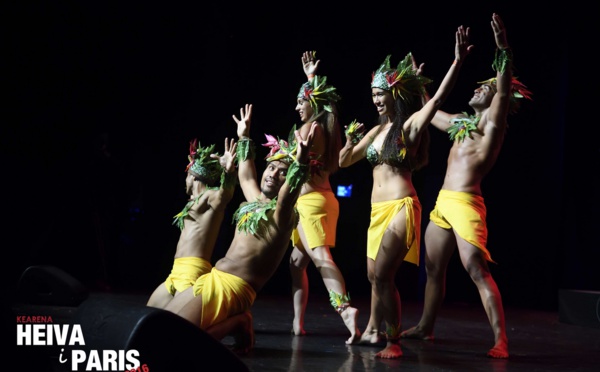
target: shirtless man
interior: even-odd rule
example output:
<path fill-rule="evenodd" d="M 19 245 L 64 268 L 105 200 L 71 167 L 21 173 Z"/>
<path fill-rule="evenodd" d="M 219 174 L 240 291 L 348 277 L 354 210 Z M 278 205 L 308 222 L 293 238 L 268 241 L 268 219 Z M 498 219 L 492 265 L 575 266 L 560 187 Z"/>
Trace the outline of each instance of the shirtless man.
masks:
<path fill-rule="evenodd" d="M 236 342 L 234 350 L 244 354 L 253 348 L 254 338 L 250 309 L 258 293 L 273 275 L 284 256 L 289 244 L 292 231 L 299 221 L 295 205 L 303 184 L 309 177 L 309 149 L 312 144 L 316 124 L 312 127 L 305 140 L 301 138 L 299 131 L 295 131 L 296 142 L 287 147 L 273 147 L 267 159 L 267 165 L 259 185 L 254 162 L 254 145 L 249 135 L 252 106 L 247 104 L 240 112 L 240 119 L 233 117 L 237 124 L 238 143 L 237 152 L 239 166 L 238 177 L 246 202 L 242 203 L 234 215 L 237 226 L 233 240 L 225 256 L 217 262 L 211 272 L 199 278 L 194 285 L 177 296 L 166 309 L 185 318 L 219 340 L 228 335 L 234 335 Z"/>
<path fill-rule="evenodd" d="M 434 324 L 445 294 L 445 280 L 446 268 L 452 255 L 457 247 L 463 265 L 477 287 L 495 338 L 495 344 L 486 355 L 493 358 L 505 358 L 509 356 L 504 313 L 500 292 L 489 270 L 488 261 L 494 262 L 486 248 L 487 237 L 486 210 L 481 188 L 482 180 L 495 163 L 504 139 L 508 114 L 516 110 L 519 98 L 530 98 L 530 92 L 512 76 L 512 54 L 508 44 L 504 25 L 499 15 L 493 13 L 491 23 L 497 48 L 496 56 L 493 66 L 497 73 L 495 77 L 482 83 L 475 91 L 469 103 L 476 113 L 468 117 L 463 114 L 451 115 L 441 111 L 437 112 L 431 124 L 437 128 L 448 132 L 453 143 L 447 162 L 447 172 L 434 209 L 431 213 L 425 236 L 427 278 L 423 314 L 417 325 L 401 333 L 402 338 L 433 340 Z"/>
<path fill-rule="evenodd" d="M 226 206 L 233 197 L 236 184 L 236 168 L 235 164 L 237 144 L 232 139 L 230 143 L 225 139 L 225 151 L 222 157 L 215 153 L 213 145 L 202 148 L 196 139 L 190 143 L 190 153 L 188 157 L 186 184 L 186 193 L 190 197 L 183 210 L 175 216 L 173 223 L 177 225 L 181 231 L 174 258 L 173 268 L 168 278 L 155 289 L 146 306 L 164 308 L 177 295 L 194 284 L 197 278 L 211 270 L 213 266 L 210 262 L 214 247 L 219 233 L 219 229 L 224 217 Z"/>

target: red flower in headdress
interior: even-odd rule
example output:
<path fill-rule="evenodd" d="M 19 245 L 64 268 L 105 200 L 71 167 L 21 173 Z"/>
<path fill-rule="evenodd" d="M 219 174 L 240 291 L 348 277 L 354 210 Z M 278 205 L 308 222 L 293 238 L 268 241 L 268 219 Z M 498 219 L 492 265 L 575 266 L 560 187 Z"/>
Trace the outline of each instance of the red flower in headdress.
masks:
<path fill-rule="evenodd" d="M 197 138 L 191 141 L 190 142 L 189 153 L 188 157 L 189 163 L 186 167 L 185 171 L 187 172 L 192 165 L 194 164 L 195 158 L 197 154 L 198 144 L 198 140 Z"/>
<path fill-rule="evenodd" d="M 269 154 L 265 157 L 267 158 L 273 155 L 279 151 L 280 147 L 278 140 L 274 136 L 266 134 L 265 133 L 265 137 L 267 138 L 267 143 L 262 144 L 262 146 L 271 148 Z"/>
<path fill-rule="evenodd" d="M 527 99 L 532 100 L 531 96 L 532 94 L 527 88 L 524 84 L 517 80 L 517 78 L 513 77 L 511 83 L 511 91 L 512 95 L 516 98 L 523 98 Z"/>

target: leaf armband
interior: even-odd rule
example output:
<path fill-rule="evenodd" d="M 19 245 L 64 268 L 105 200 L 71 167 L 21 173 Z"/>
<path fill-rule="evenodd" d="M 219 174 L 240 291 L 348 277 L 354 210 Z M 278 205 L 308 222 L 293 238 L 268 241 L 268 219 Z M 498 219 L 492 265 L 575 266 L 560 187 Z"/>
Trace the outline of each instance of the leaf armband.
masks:
<path fill-rule="evenodd" d="M 356 120 L 353 120 L 348 126 L 346 130 L 345 129 L 345 134 L 349 137 L 350 137 L 352 144 L 356 145 L 364 137 L 364 133 L 357 132 L 358 125 L 359 125 Z"/>
<path fill-rule="evenodd" d="M 286 177 L 286 181 L 290 186 L 292 191 L 298 187 L 301 186 L 308 180 L 310 175 L 309 168 L 309 164 L 301 164 L 295 160 L 289 167 Z"/>
<path fill-rule="evenodd" d="M 238 163 L 242 162 L 249 159 L 254 161 L 255 157 L 255 146 L 253 140 L 249 138 L 245 137 L 238 140 L 238 145 L 236 151 L 236 156 Z"/>

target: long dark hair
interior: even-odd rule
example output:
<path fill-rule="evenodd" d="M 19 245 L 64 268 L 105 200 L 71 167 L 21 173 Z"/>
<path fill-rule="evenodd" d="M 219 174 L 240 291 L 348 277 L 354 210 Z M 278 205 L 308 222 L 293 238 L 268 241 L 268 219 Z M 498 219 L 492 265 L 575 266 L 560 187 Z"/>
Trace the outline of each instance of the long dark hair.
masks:
<path fill-rule="evenodd" d="M 342 147 L 341 132 L 338 120 L 338 110 L 336 104 L 330 101 L 329 104 L 331 106 L 332 112 L 327 111 L 323 109 L 318 113 L 316 113 L 310 118 L 308 122 L 317 121 L 325 128 L 324 132 L 326 145 L 326 149 L 321 160 L 324 164 L 323 168 L 331 174 L 335 173 L 339 168 L 339 153 Z"/>
<path fill-rule="evenodd" d="M 394 106 L 395 114 L 392 121 L 392 125 L 385 138 L 380 155 L 382 162 L 397 167 L 407 167 L 411 171 L 420 169 L 428 163 L 430 140 L 429 130 L 425 129 L 422 133 L 418 142 L 412 145 L 417 147 L 416 155 L 412 156 L 408 150 L 405 159 L 399 162 L 398 155 L 400 148 L 397 142 L 398 138 L 402 136 L 402 129 L 405 122 L 412 114 L 420 110 L 423 106 L 421 97 L 409 96 L 408 99 L 402 99 L 399 95 L 394 101 Z M 385 124 L 388 120 L 388 116 L 379 116 L 378 124 Z"/>

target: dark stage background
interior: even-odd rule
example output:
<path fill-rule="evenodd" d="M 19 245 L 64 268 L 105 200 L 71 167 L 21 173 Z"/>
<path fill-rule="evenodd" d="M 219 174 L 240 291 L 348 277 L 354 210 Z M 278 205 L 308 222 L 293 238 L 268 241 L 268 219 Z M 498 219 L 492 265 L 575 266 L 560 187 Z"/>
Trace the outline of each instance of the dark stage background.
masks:
<path fill-rule="evenodd" d="M 2 270 L 12 295 L 21 273 L 28 265 L 49 264 L 62 268 L 92 289 L 132 290 L 150 294 L 170 270 L 179 233 L 171 219 L 185 204 L 184 182 L 189 140 L 197 136 L 203 145 L 215 142 L 222 153 L 224 137 L 236 136 L 232 118 L 246 102 L 254 104 L 253 137 L 259 142 L 265 133 L 284 136 L 299 119 L 294 109 L 296 93 L 305 79 L 300 59 L 305 50 L 316 50 L 321 72 L 340 91 L 342 126 L 355 118 L 371 127 L 378 116 L 370 101 L 370 75 L 390 53 L 394 65 L 410 50 L 425 67 L 425 74 L 434 80 L 429 91 L 434 92 L 454 58 L 454 33 L 458 25 L 470 26 L 475 48 L 463 66 L 458 84 L 444 106 L 446 111 L 471 111 L 467 104 L 479 81 L 493 77 L 494 44 L 490 22 L 493 11 L 502 15 L 515 56 L 516 75 L 534 93 L 532 102 L 524 102 L 519 113 L 510 118 L 510 127 L 499 161 L 482 186 L 488 209 L 489 248 L 498 264 L 491 268 L 507 305 L 556 309 L 558 288 L 600 290 L 598 217 L 597 70 L 595 52 L 598 39 L 596 12 L 571 1 L 559 8 L 526 6 L 514 1 L 449 2 L 422 5 L 395 3 L 280 3 L 274 7 L 261 2 L 195 2 L 191 4 L 146 2 L 7 1 L 2 8 L 3 113 L 1 138 L 5 213 Z M 344 274 L 351 295 L 369 295 L 364 254 L 370 207 L 371 173 L 366 160 L 333 176 L 333 186 L 353 184 L 352 198 L 339 199 L 341 211 L 334 257 Z M 430 165 L 414 175 L 423 208 L 423 233 L 442 181 L 449 147 L 447 135 L 431 128 Z M 479 301 L 478 295 L 455 255 L 449 270 L 447 301 Z M 405 264 L 396 279 L 404 299 L 420 299 L 423 291 L 424 268 Z M 213 261 L 223 256 L 232 235 L 231 216 L 242 196 L 239 190 L 230 205 Z M 264 292 L 288 293 L 290 283 L 285 260 Z M 311 285 L 315 292 L 325 290 L 320 278 L 310 265 Z"/>

